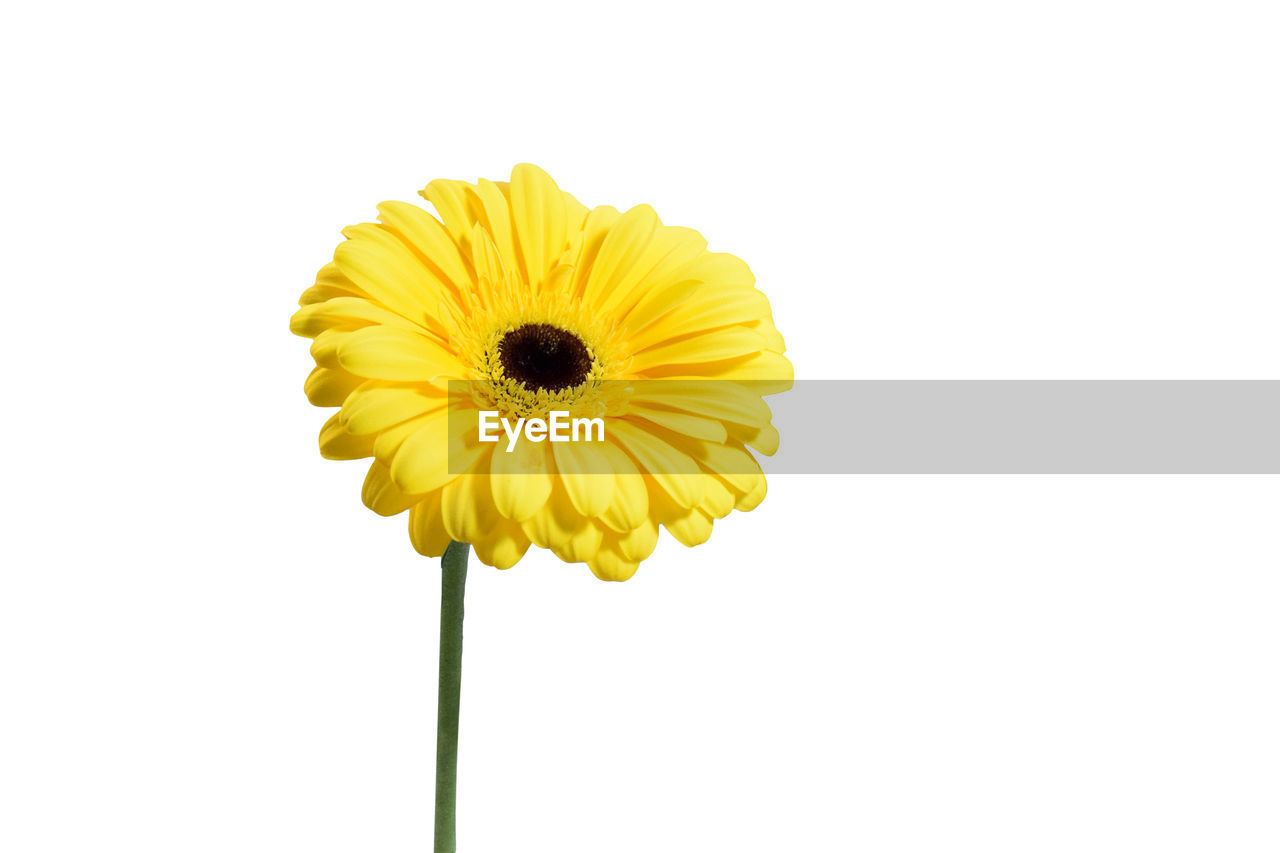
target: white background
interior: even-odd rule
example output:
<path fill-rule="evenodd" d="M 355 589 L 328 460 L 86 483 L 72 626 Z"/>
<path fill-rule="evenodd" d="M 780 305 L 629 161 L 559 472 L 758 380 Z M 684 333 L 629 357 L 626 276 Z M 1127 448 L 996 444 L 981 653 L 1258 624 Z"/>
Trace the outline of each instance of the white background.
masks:
<path fill-rule="evenodd" d="M 359 505 L 363 465 L 320 460 L 315 436 L 326 414 L 304 402 L 307 344 L 287 333 L 290 311 L 349 223 L 371 219 L 378 200 L 411 199 L 430 177 L 503 178 L 516 161 L 538 162 L 588 205 L 646 203 L 752 263 L 801 378 L 1279 378 L 1280 27 L 1273 4 L 1216 2 L 636 4 L 255 4 L 27 3 L 8 11 L 0 38 L 3 79 L 3 547 L 0 581 L 0 849 L 7 851 L 420 851 L 430 849 L 438 564 L 413 554 L 401 519 L 379 519 Z M 540 553 L 505 574 L 473 564 L 468 596 L 459 815 L 461 851 L 1273 851 L 1280 847 L 1280 553 L 1277 478 L 776 477 L 760 510 L 719 523 L 709 544 L 689 551 L 666 538 L 631 583 L 610 586 Z"/>

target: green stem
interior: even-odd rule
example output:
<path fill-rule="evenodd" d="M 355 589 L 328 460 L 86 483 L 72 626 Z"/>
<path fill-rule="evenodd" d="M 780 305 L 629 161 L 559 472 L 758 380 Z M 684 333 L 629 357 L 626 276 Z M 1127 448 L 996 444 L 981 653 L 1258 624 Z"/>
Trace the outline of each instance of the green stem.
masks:
<path fill-rule="evenodd" d="M 435 853 L 456 853 L 456 805 L 457 759 L 465 584 L 470 547 L 467 543 L 450 542 L 442 558 L 442 588 L 440 628 L 434 848 Z"/>

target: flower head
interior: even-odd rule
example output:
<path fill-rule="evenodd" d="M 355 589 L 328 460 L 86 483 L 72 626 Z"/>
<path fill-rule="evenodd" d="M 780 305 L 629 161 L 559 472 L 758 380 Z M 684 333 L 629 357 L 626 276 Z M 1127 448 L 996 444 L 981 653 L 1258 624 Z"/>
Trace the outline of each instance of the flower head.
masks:
<path fill-rule="evenodd" d="M 312 339 L 316 365 L 304 387 L 313 405 L 341 407 L 320 430 L 320 453 L 334 459 L 372 458 L 363 493 L 365 504 L 383 516 L 409 511 L 410 538 L 419 553 L 439 557 L 450 540 L 470 542 L 483 563 L 507 569 L 535 543 L 568 562 L 585 562 L 601 579 L 626 580 L 655 547 L 659 525 L 690 547 L 708 539 L 714 519 L 757 506 L 765 494 L 765 477 L 747 447 L 771 455 L 779 442 L 763 395 L 789 388 L 793 374 L 766 300 L 745 263 L 732 255 L 710 252 L 697 231 L 663 225 L 650 207 L 586 209 L 535 166 L 519 165 L 508 183 L 435 180 L 422 193 L 440 217 L 400 201 L 379 204 L 379 222 L 351 226 L 291 321 L 293 332 Z M 497 411 L 503 418 L 545 418 L 554 411 L 603 421 L 603 442 L 504 442 L 482 441 L 476 422 L 481 411 Z"/>

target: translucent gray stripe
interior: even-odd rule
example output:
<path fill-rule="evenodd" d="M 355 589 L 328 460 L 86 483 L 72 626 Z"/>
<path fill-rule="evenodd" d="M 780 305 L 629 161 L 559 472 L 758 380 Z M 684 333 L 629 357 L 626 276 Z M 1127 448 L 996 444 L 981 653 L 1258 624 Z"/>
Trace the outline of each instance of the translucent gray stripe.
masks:
<path fill-rule="evenodd" d="M 761 460 L 768 473 L 845 474 L 1280 474 L 1280 381 L 1042 381 L 919 381 L 798 381 L 791 391 L 767 398 L 783 440 L 777 456 Z"/>

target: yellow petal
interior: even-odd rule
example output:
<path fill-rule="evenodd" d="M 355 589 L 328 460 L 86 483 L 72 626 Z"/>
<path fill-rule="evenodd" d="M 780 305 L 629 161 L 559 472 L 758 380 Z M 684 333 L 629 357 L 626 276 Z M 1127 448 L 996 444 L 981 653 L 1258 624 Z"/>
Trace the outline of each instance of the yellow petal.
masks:
<path fill-rule="evenodd" d="M 491 532 L 473 542 L 473 546 L 479 559 L 487 565 L 504 570 L 514 566 L 527 550 L 531 543 L 518 524 L 510 521 L 500 521 Z"/>
<path fill-rule="evenodd" d="M 722 380 L 698 380 L 661 379 L 649 381 L 641 381 L 634 384 L 631 399 L 635 402 L 647 402 L 728 422 L 759 428 L 769 423 L 772 415 L 769 406 L 752 386 Z"/>
<path fill-rule="evenodd" d="M 722 477 L 737 488 L 743 490 L 751 489 L 755 477 L 761 474 L 760 464 L 742 445 L 733 442 L 725 443 L 716 443 L 681 435 L 666 433 L 663 437 L 667 439 L 680 451 L 697 460 L 698 465 Z"/>
<path fill-rule="evenodd" d="M 780 355 L 787 350 L 783 337 L 774 325 L 771 317 L 765 316 L 746 325 L 761 335 L 767 349 Z"/>
<path fill-rule="evenodd" d="M 438 382 L 463 375 L 462 367 L 455 355 L 433 339 L 401 329 L 384 326 L 373 326 L 351 332 L 338 346 L 338 361 L 341 367 L 357 375 L 375 379 L 410 382 Z"/>
<path fill-rule="evenodd" d="M 680 434 L 715 442 L 724 442 L 728 436 L 724 424 L 717 420 L 704 418 L 696 415 L 668 410 L 647 403 L 636 403 L 632 408 L 631 415 Z"/>
<path fill-rule="evenodd" d="M 341 366 L 338 359 L 338 347 L 351 333 L 347 331 L 331 330 L 326 330 L 317 335 L 310 348 L 310 353 L 318 366 L 334 369 L 339 369 Z"/>
<path fill-rule="evenodd" d="M 431 270 L 437 279 L 448 286 L 453 293 L 460 293 L 472 285 L 471 270 L 464 255 L 446 228 L 426 211 L 416 206 L 402 202 L 391 201 L 382 203 L 378 207 L 380 218 L 390 230 L 394 233 L 416 253 L 420 261 Z"/>
<path fill-rule="evenodd" d="M 355 297 L 366 298 L 367 294 L 342 274 L 335 263 L 329 262 L 318 272 L 315 284 L 311 287 L 304 291 L 299 301 L 300 306 L 342 297 Z"/>
<path fill-rule="evenodd" d="M 656 365 L 645 370 L 646 378 L 712 379 L 747 383 L 752 390 L 762 395 L 776 394 L 790 389 L 794 383 L 793 367 L 786 357 L 777 353 L 766 350 L 742 357 L 698 364 L 684 364 Z"/>
<path fill-rule="evenodd" d="M 374 440 L 374 449 L 376 458 L 391 466 L 393 459 L 408 438 L 417 432 L 427 419 L 432 416 L 435 412 L 429 412 L 424 415 L 395 425 L 384 430 L 378 434 Z"/>
<path fill-rule="evenodd" d="M 552 548 L 558 543 L 563 543 L 581 534 L 585 528 L 592 527 L 591 521 L 574 510 L 562 488 L 553 482 L 553 498 L 549 499 L 542 508 L 520 524 L 523 530 L 535 545 L 544 548 Z"/>
<path fill-rule="evenodd" d="M 755 277 L 745 262 L 732 254 L 724 253 L 706 253 L 701 255 L 680 271 L 683 276 L 699 280 L 708 284 L 731 285 L 746 287 L 754 287 Z"/>
<path fill-rule="evenodd" d="M 367 380 L 339 368 L 329 368 L 316 366 L 308 376 L 304 385 L 304 391 L 311 405 L 324 407 L 342 405 L 349 394 Z"/>
<path fill-rule="evenodd" d="M 506 269 L 517 274 L 522 270 L 516 248 L 511 222 L 510 206 L 504 191 L 508 189 L 508 185 L 481 179 L 473 186 L 468 186 L 469 210 L 476 217 L 476 221 L 494 242 Z"/>
<path fill-rule="evenodd" d="M 598 445 L 613 472 L 614 489 L 610 504 L 599 519 L 613 530 L 624 533 L 632 530 L 643 523 L 646 519 L 649 507 L 648 489 L 634 462 L 617 446 L 608 442 Z"/>
<path fill-rule="evenodd" d="M 408 509 L 419 500 L 421 496 L 405 494 L 391 481 L 389 468 L 385 464 L 375 460 L 371 465 L 363 485 L 362 500 L 367 507 L 382 516 L 393 516 Z"/>
<path fill-rule="evenodd" d="M 604 581 L 621 582 L 630 579 L 635 573 L 638 567 L 638 561 L 628 560 L 612 548 L 600 548 L 588 563 L 590 569 L 596 577 Z"/>
<path fill-rule="evenodd" d="M 737 324 L 755 324 L 769 314 L 770 308 L 767 298 L 759 290 L 730 286 L 704 286 L 693 293 L 669 313 L 644 328 L 628 320 L 629 342 L 634 350 L 639 351 L 674 338 Z M 762 346 L 774 341 L 764 333 L 771 330 L 774 336 L 777 330 L 760 324 L 747 326 L 760 336 Z"/>
<path fill-rule="evenodd" d="M 580 301 L 585 294 L 595 262 L 601 247 L 621 215 L 614 207 L 601 206 L 591 209 L 583 223 L 581 232 L 573 237 L 561 262 L 572 268 L 573 272 L 568 288 L 572 298 Z"/>
<path fill-rule="evenodd" d="M 455 541 L 466 542 L 477 542 L 489 535 L 500 519 L 489 486 L 489 478 L 481 474 L 464 474 L 454 478 L 443 488 L 441 510 L 444 527 Z"/>
<path fill-rule="evenodd" d="M 656 228 L 644 252 L 635 260 L 634 265 L 612 290 L 601 294 L 597 309 L 615 314 L 620 318 L 625 317 L 649 293 L 687 279 L 685 272 L 693 260 L 706 252 L 706 241 L 700 234 L 692 229 L 668 226 Z"/>
<path fill-rule="evenodd" d="M 521 163 L 513 169 L 510 186 L 511 212 L 525 273 L 525 281 L 537 291 L 554 267 L 568 244 L 566 205 L 563 195 L 551 177 L 535 166 Z"/>
<path fill-rule="evenodd" d="M 419 553 L 429 557 L 437 557 L 442 556 L 451 539 L 443 524 L 441 513 L 441 489 L 422 496 L 410 509 L 409 530 L 412 544 Z"/>
<path fill-rule="evenodd" d="M 490 465 L 491 485 L 495 502 L 502 516 L 519 521 L 528 519 L 544 506 L 551 494 L 552 482 L 546 445 L 529 441 L 522 434 L 511 453 L 506 452 L 506 437 L 500 438 L 500 445 L 493 453 Z"/>
<path fill-rule="evenodd" d="M 302 306 L 291 318 L 290 329 L 296 335 L 313 338 L 328 329 L 352 330 L 372 325 L 384 324 L 412 330 L 421 328 L 400 316 L 363 298 L 351 297 L 338 297 L 325 301 Z"/>
<path fill-rule="evenodd" d="M 461 474 L 473 470 L 483 470 L 478 466 L 488 464 L 485 454 L 492 452 L 493 444 L 469 446 L 458 432 L 458 425 L 463 416 L 451 407 L 434 411 L 407 423 L 413 426 L 413 431 L 405 437 L 390 459 L 392 479 L 404 490 L 411 493 L 424 493 L 441 487 Z"/>
<path fill-rule="evenodd" d="M 705 480 L 704 497 L 698 507 L 713 518 L 724 518 L 734 509 L 736 495 L 720 477 L 708 476 Z"/>
<path fill-rule="evenodd" d="M 651 555 L 658 540 L 658 526 L 650 519 L 646 519 L 643 523 L 633 530 L 617 537 L 616 549 L 626 560 L 639 562 Z"/>
<path fill-rule="evenodd" d="M 631 364 L 631 370 L 640 374 L 653 367 L 665 367 L 677 364 L 695 364 L 703 362 L 713 362 L 757 354 L 763 350 L 763 339 L 757 332 L 740 325 L 716 330 L 703 334 L 671 340 L 655 345 L 636 353 Z"/>
<path fill-rule="evenodd" d="M 377 433 L 408 420 L 445 407 L 449 400 L 443 393 L 429 394 L 418 388 L 388 387 L 369 381 L 348 397 L 343 406 L 341 418 L 349 432 L 355 435 L 364 435 Z"/>
<path fill-rule="evenodd" d="M 701 496 L 703 487 L 701 474 L 697 463 L 690 457 L 648 431 L 624 420 L 616 419 L 608 425 L 608 437 L 629 454 L 642 471 L 650 475 L 679 506 L 690 508 L 696 505 Z"/>
<path fill-rule="evenodd" d="M 693 547 L 708 540 L 711 534 L 713 525 L 711 518 L 699 509 L 694 509 L 682 518 L 663 524 L 682 545 Z"/>
<path fill-rule="evenodd" d="M 735 502 L 735 509 L 742 511 L 749 511 L 757 507 L 764 499 L 767 489 L 767 480 L 762 474 L 753 478 L 751 488 L 747 491 L 740 494 Z"/>
<path fill-rule="evenodd" d="M 420 194 L 434 206 L 439 216 L 464 258 L 470 255 L 470 237 L 476 218 L 470 211 L 472 186 L 464 181 L 438 179 L 430 182 Z"/>
<path fill-rule="evenodd" d="M 335 413 L 323 426 L 320 433 L 319 443 L 321 455 L 326 459 L 345 460 L 364 458 L 374 455 L 373 440 L 366 436 L 354 436 L 347 432 L 339 421 L 339 416 Z"/>
<path fill-rule="evenodd" d="M 556 539 L 550 542 L 549 548 L 555 555 L 565 562 L 586 562 L 592 559 L 599 550 L 603 537 L 602 527 L 589 523 L 581 527 L 569 536 Z"/>
<path fill-rule="evenodd" d="M 367 298 L 362 294 L 358 293 L 354 290 L 348 291 L 317 284 L 304 290 L 299 300 L 299 307 L 324 302 L 332 299 L 348 297 L 361 298 Z"/>
<path fill-rule="evenodd" d="M 683 279 L 646 289 L 637 299 L 633 306 L 625 314 L 624 324 L 629 333 L 635 330 L 644 329 L 675 310 L 705 286 L 702 282 L 690 279 Z"/>
<path fill-rule="evenodd" d="M 390 231 L 375 223 L 343 229 L 350 238 L 335 249 L 335 263 L 343 273 L 383 306 L 411 320 L 439 332 L 445 331 L 435 315 L 441 300 L 449 298 L 449 290 Z"/>
<path fill-rule="evenodd" d="M 652 258 L 646 269 L 642 264 L 654 232 L 660 223 L 656 214 L 649 205 L 638 205 L 620 216 L 609 231 L 592 266 L 584 295 L 585 302 L 599 308 L 615 297 L 619 291 L 629 292 L 658 258 Z"/>
<path fill-rule="evenodd" d="M 566 213 L 566 236 L 572 236 L 582 231 L 589 210 L 571 194 L 562 190 L 561 194 L 564 200 Z"/>
<path fill-rule="evenodd" d="M 477 224 L 473 228 L 471 243 L 472 251 L 472 262 L 479 284 L 476 294 L 481 304 L 488 305 L 491 293 L 501 287 L 507 281 L 509 272 L 516 272 L 514 267 L 508 267 L 492 237 L 481 225 Z"/>
<path fill-rule="evenodd" d="M 610 506 L 614 498 L 615 479 L 609 458 L 601 448 L 608 445 L 567 442 L 558 442 L 551 445 L 558 475 L 574 507 L 586 517 L 594 518 L 605 512 Z"/>
<path fill-rule="evenodd" d="M 659 524 L 676 520 L 685 516 L 693 507 L 682 506 L 675 501 L 665 489 L 661 486 L 650 475 L 643 475 L 649 494 L 649 505 L 648 518 Z M 705 475 L 700 479 L 704 480 L 711 475 Z M 698 504 L 702 503 L 700 498 Z"/>
<path fill-rule="evenodd" d="M 730 431 L 731 437 L 767 456 L 771 456 L 777 452 L 780 444 L 780 436 L 776 428 L 767 423 L 755 428 L 734 426 Z"/>
<path fill-rule="evenodd" d="M 571 287 L 574 275 L 574 268 L 565 263 L 556 265 L 543 283 L 543 293 L 563 294 Z"/>

